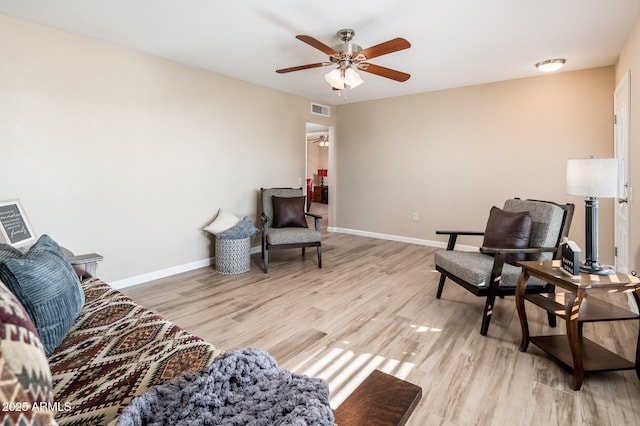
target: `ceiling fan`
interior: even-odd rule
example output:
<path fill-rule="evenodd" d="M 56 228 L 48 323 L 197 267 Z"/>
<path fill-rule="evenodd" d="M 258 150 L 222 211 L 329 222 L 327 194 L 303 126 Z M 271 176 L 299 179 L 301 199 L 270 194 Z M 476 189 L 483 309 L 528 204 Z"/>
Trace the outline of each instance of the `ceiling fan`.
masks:
<path fill-rule="evenodd" d="M 327 147 L 329 144 L 329 140 L 328 136 L 324 135 L 320 135 L 320 136 L 309 138 L 306 140 L 309 142 L 320 144 L 318 145 L 322 147 Z"/>
<path fill-rule="evenodd" d="M 322 62 L 298 66 L 276 70 L 277 73 L 285 73 L 337 64 L 337 68 L 325 75 L 325 78 L 334 90 L 341 90 L 347 87 L 353 88 L 359 86 L 363 81 L 353 68 L 400 82 L 406 81 L 410 78 L 409 74 L 370 63 L 370 59 L 409 48 L 411 44 L 403 38 L 396 38 L 365 49 L 351 41 L 355 34 L 353 29 L 342 29 L 337 34 L 344 43 L 331 47 L 308 35 L 297 35 L 296 38 L 329 55 L 329 62 Z"/>

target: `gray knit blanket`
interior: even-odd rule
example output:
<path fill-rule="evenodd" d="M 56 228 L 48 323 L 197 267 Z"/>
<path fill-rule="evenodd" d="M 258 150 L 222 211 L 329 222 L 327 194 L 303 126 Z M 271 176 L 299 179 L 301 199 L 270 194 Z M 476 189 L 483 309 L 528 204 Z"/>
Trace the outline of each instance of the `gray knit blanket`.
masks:
<path fill-rule="evenodd" d="M 327 382 L 319 378 L 313 378 L 280 369 L 274 359 L 267 353 L 259 349 L 247 348 L 227 352 L 216 358 L 212 364 L 198 372 L 190 372 L 154 387 L 145 394 L 134 399 L 121 415 L 117 424 L 121 426 L 164 425 L 293 425 L 297 426 L 318 425 L 335 425 L 333 414 L 328 402 L 329 390 Z"/>

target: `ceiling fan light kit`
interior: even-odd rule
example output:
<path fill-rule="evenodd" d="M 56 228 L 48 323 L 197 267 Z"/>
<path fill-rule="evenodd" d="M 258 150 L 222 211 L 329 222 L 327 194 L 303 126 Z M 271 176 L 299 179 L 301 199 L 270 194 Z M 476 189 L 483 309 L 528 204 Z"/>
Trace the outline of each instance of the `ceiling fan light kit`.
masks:
<path fill-rule="evenodd" d="M 345 88 L 345 83 L 343 74 L 341 69 L 335 69 L 325 75 L 325 79 L 332 87 L 336 89 L 341 90 Z"/>
<path fill-rule="evenodd" d="M 353 29 L 342 29 L 337 33 L 343 43 L 336 46 L 330 47 L 310 36 L 298 35 L 296 38 L 329 55 L 329 62 L 323 62 L 275 70 L 279 73 L 285 73 L 335 64 L 339 66 L 325 75 L 325 79 L 334 90 L 343 90 L 348 87 L 352 89 L 360 85 L 364 82 L 355 69 L 371 73 L 400 82 L 408 80 L 410 75 L 402 72 L 369 63 L 369 59 L 409 48 L 411 44 L 403 38 L 396 38 L 380 44 L 364 49 L 350 40 L 356 35 Z"/>
<path fill-rule="evenodd" d="M 347 86 L 352 89 L 360 85 L 364 82 L 358 73 L 352 68 L 344 68 L 340 67 L 342 68 L 337 68 L 326 74 L 325 75 L 325 80 L 334 88 L 338 90 L 343 90 Z"/>
<path fill-rule="evenodd" d="M 535 64 L 537 69 L 542 72 L 552 72 L 558 70 L 565 64 L 566 60 L 561 58 L 555 59 L 550 59 L 539 62 Z"/>
<path fill-rule="evenodd" d="M 354 88 L 360 85 L 364 82 L 361 77 L 356 71 L 351 68 L 347 68 L 345 71 L 345 75 L 344 80 L 345 84 L 349 86 L 350 88 Z"/>

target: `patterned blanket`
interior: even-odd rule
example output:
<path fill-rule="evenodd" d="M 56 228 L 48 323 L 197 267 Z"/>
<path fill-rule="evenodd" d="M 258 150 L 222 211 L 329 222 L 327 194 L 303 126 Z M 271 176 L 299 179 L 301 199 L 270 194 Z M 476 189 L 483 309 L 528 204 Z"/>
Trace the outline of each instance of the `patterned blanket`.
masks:
<path fill-rule="evenodd" d="M 319 378 L 313 378 L 279 369 L 275 360 L 263 350 L 244 348 L 222 354 L 214 360 L 212 364 L 198 372 L 191 372 L 157 386 L 146 394 L 133 400 L 119 418 L 118 426 L 205 425 L 227 425 L 231 426 L 258 425 L 295 425 L 299 426 L 314 425 L 335 425 L 333 413 L 329 405 L 329 388 L 327 382 Z"/>
<path fill-rule="evenodd" d="M 198 371 L 210 364 L 219 353 L 212 345 L 188 333 L 155 312 L 139 305 L 123 294 L 96 278 L 90 278 L 82 282 L 86 300 L 85 305 L 71 330 L 63 342 L 49 358 L 53 382 L 53 392 L 57 410 L 56 419 L 60 425 L 107 425 L 115 420 L 127 405 L 136 397 L 144 394 L 153 386 L 182 375 L 188 371 Z"/>

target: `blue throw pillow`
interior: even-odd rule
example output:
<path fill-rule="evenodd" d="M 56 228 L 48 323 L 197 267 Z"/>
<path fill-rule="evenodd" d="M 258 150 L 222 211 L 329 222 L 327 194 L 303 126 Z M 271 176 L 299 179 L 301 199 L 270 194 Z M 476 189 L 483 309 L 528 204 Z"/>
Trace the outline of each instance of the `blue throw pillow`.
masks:
<path fill-rule="evenodd" d="M 39 334 L 47 355 L 51 354 L 68 333 L 84 304 L 84 294 L 79 280 L 72 266 L 56 242 L 47 235 L 43 235 L 26 253 L 19 256 L 14 252 L 0 248 L 4 254 L 11 253 L 8 257 L 0 257 L 0 278 L 15 295 L 22 304 L 33 321 Z"/>
<path fill-rule="evenodd" d="M 0 261 L 1 263 L 4 259 L 13 258 L 19 258 L 23 256 L 23 252 L 7 244 L 0 244 Z"/>
<path fill-rule="evenodd" d="M 253 224 L 249 218 L 245 216 L 242 221 L 237 224 L 229 229 L 216 235 L 217 238 L 225 240 L 228 239 L 233 239 L 231 240 L 248 238 L 260 232 Z"/>

